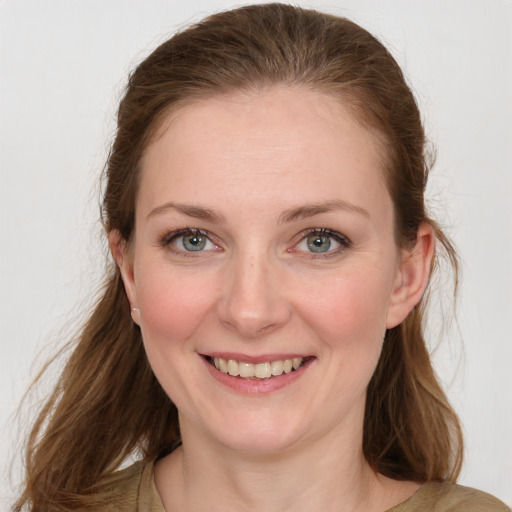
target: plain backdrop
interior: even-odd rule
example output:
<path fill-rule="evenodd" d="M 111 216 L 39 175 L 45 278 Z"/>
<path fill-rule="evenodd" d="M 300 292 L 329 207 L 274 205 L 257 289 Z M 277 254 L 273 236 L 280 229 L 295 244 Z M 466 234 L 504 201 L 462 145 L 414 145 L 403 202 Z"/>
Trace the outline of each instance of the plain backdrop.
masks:
<path fill-rule="evenodd" d="M 66 333 L 79 323 L 80 312 L 93 296 L 105 265 L 105 249 L 98 220 L 99 177 L 113 133 L 116 108 L 128 71 L 173 31 L 214 11 L 245 3 L 228 1 L 98 0 L 0 0 L 0 389 L 0 457 L 0 508 L 7 505 L 19 476 L 19 444 L 22 432 L 29 422 L 25 415 L 17 422 L 13 415 L 22 395 L 44 358 L 65 342 Z M 295 3 L 351 17 L 383 40 L 403 67 L 420 103 L 429 137 L 437 150 L 437 162 L 428 189 L 431 212 L 442 222 L 455 241 L 464 260 L 457 323 L 440 338 L 441 308 L 435 308 L 431 334 L 435 363 L 449 395 L 462 420 L 466 437 L 466 461 L 460 482 L 492 493 L 512 504 L 512 92 L 512 4 L 511 0 L 378 1 L 362 0 L 300 1 Z M 435 302 L 450 304 L 449 288 L 442 288 Z"/>

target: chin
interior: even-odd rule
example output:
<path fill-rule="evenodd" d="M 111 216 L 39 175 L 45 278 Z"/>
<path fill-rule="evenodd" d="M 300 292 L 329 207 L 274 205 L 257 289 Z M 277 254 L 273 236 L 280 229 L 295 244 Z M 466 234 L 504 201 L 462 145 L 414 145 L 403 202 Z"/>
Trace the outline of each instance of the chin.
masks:
<path fill-rule="evenodd" d="M 222 445 L 227 448 L 238 452 L 256 455 L 265 456 L 284 452 L 296 445 L 300 443 L 301 435 L 298 427 L 293 425 L 284 423 L 282 414 L 278 414 L 275 418 L 261 417 L 264 416 L 260 413 L 246 414 L 244 418 L 234 418 L 234 421 L 227 424 L 220 425 L 216 432 L 211 432 L 211 435 Z"/>

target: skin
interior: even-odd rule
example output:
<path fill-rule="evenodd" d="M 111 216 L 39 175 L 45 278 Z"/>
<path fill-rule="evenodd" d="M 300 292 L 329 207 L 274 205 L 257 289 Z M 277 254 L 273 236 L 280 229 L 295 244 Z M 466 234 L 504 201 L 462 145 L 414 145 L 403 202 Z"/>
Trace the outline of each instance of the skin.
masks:
<path fill-rule="evenodd" d="M 420 485 L 413 482 L 396 482 L 374 473 L 362 457 L 362 438 L 365 392 L 379 357 L 385 330 L 399 324 L 419 301 L 426 286 L 434 244 L 432 229 L 422 225 L 415 247 L 406 251 L 395 244 L 392 202 L 383 180 L 380 148 L 375 135 L 355 121 L 336 98 L 302 89 L 275 88 L 245 95 L 220 96 L 196 102 L 172 113 L 145 153 L 137 201 L 135 235 L 128 245 L 114 232 L 110 237 L 113 254 L 120 267 L 135 321 L 140 325 L 149 361 L 161 385 L 178 408 L 183 446 L 155 465 L 155 483 L 167 510 L 291 510 L 382 511 L 408 498 Z M 268 385 L 246 380 L 242 389 L 222 381 L 204 356 L 229 353 L 234 359 L 253 361 L 279 359 L 291 355 L 308 357 L 308 364 L 287 380 L 269 379 Z M 202 251 L 187 251 L 181 229 L 199 228 L 208 240 Z M 324 253 L 311 252 L 311 242 L 320 235 L 309 229 L 331 230 L 322 240 L 331 246 Z"/>

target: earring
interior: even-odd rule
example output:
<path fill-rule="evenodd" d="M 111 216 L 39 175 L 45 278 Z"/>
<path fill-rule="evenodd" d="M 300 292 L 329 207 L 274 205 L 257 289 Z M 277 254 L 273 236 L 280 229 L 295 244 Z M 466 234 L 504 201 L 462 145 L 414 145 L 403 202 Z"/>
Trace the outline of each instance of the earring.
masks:
<path fill-rule="evenodd" d="M 138 325 L 138 321 L 136 320 L 140 319 L 140 312 L 139 308 L 134 307 L 132 308 L 131 309 L 131 313 L 132 321 L 136 324 Z"/>

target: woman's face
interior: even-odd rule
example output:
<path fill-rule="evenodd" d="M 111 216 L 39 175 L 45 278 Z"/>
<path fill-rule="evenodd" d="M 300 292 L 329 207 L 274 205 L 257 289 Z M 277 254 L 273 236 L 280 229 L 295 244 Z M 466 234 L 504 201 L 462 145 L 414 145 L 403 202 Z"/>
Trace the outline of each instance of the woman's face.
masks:
<path fill-rule="evenodd" d="M 339 101 L 322 94 L 299 89 L 274 88 L 265 92 L 207 99 L 185 107 L 173 114 L 145 153 L 136 207 L 135 236 L 120 264 L 131 305 L 139 309 L 133 319 L 140 325 L 149 361 L 160 384 L 178 408 L 183 436 L 196 434 L 236 449 L 275 452 L 307 443 L 331 433 L 361 435 L 366 388 L 377 364 L 386 328 L 398 324 L 411 308 L 400 303 L 404 278 L 401 265 L 402 254 L 393 237 L 393 205 L 384 183 L 382 165 L 374 135 L 354 121 Z"/>

